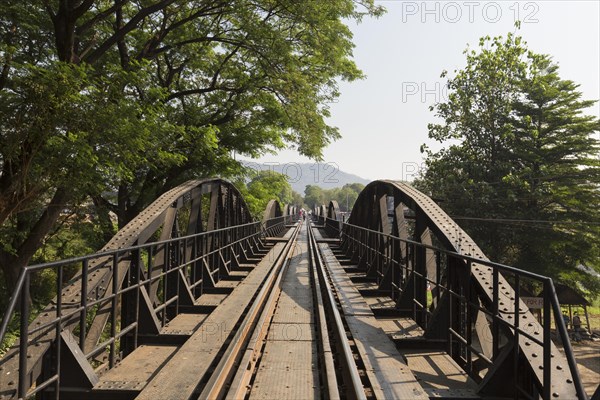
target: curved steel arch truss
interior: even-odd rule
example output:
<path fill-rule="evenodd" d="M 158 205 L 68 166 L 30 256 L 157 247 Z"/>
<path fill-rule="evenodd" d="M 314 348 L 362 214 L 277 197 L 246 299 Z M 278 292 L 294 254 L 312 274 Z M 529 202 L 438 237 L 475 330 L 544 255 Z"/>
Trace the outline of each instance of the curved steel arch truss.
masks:
<path fill-rule="evenodd" d="M 297 205 L 287 204 L 284 206 L 283 215 L 286 217 L 293 218 L 291 219 L 297 218 L 298 214 L 298 207 Z"/>
<path fill-rule="evenodd" d="M 470 236 L 430 198 L 409 185 L 401 182 L 383 180 L 369 183 L 359 195 L 347 224 L 342 224 L 334 214 L 328 214 L 340 227 L 342 249 L 366 278 L 377 284 L 376 293 L 388 293 L 395 305 L 393 313 L 413 318 L 424 331 L 423 337 L 431 343 L 441 343 L 453 357 L 479 384 L 480 394 L 513 396 L 517 386 L 524 394 L 546 398 L 585 398 L 564 325 L 556 298 L 544 299 L 545 316 L 541 325 L 521 299 L 523 283 L 538 284 L 553 293 L 551 279 L 490 262 Z M 551 309 L 567 354 L 567 360 L 550 339 Z M 327 225 L 335 227 L 335 223 L 331 221 Z M 509 380 L 515 385 L 506 385 Z"/>
<path fill-rule="evenodd" d="M 12 348 L 0 361 L 0 398 L 23 397 L 47 386 L 75 387 L 92 386 L 98 380 L 91 365 L 106 363 L 111 369 L 120 358 L 132 352 L 139 344 L 157 337 L 170 319 L 182 312 L 206 312 L 215 307 L 198 305 L 197 300 L 205 293 L 221 293 L 220 280 L 234 279 L 233 272 L 243 270 L 247 264 L 256 263 L 266 252 L 263 241 L 268 234 L 275 235 L 283 231 L 285 220 L 278 203 L 265 212 L 266 220 L 254 222 L 247 206 L 239 191 L 228 181 L 221 179 L 191 180 L 165 193 L 125 226 L 95 255 L 45 265 L 25 267 L 13 298 L 28 299 L 29 281 L 34 273 L 50 268 L 58 271 L 57 288 L 58 297 L 28 326 L 26 317 L 29 313 L 27 302 L 21 304 L 22 324 L 20 345 Z M 67 268 L 75 262 L 80 264 L 82 270 L 66 284 L 61 278 Z M 17 309 L 16 300 L 11 303 L 4 319 L 1 334 L 6 332 L 5 322 Z"/>

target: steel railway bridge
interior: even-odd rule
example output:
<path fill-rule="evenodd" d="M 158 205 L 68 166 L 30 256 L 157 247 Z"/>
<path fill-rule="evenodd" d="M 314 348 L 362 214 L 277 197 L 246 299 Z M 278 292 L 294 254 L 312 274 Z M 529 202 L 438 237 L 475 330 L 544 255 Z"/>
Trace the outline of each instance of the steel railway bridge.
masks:
<path fill-rule="evenodd" d="M 387 399 L 467 398 L 586 399 L 551 279 L 489 261 L 468 235 L 428 197 L 403 182 L 377 181 L 368 185 L 360 195 L 348 221 L 341 221 L 336 202 L 314 209 L 313 219 L 299 220 L 296 208 L 270 201 L 262 221 L 254 222 L 239 191 L 224 179 L 190 181 L 166 193 L 123 228 L 100 252 L 89 256 L 25 268 L 0 327 L 2 339 L 11 320 L 20 319 L 20 339 L 0 360 L 0 398 L 83 399 L 177 399 L 218 398 L 283 399 L 288 398 Z M 50 269 L 55 270 L 57 297 L 37 316 L 30 315 L 30 280 Z M 541 323 L 530 312 L 521 299 L 524 287 L 542 287 L 545 295 Z M 66 277 L 75 267 L 78 271 L 73 278 Z"/>

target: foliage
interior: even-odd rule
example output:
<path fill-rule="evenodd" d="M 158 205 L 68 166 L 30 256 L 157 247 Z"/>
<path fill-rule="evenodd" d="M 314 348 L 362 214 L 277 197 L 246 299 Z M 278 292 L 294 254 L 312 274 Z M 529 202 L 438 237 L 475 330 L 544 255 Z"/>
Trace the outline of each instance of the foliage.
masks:
<path fill-rule="evenodd" d="M 282 208 L 286 204 L 293 204 L 294 199 L 298 199 L 297 193 L 293 192 L 287 176 L 273 171 L 258 171 L 250 181 L 245 185 L 240 181 L 236 185 L 240 190 L 254 218 L 258 220 L 262 220 L 268 202 L 273 199 L 278 200 Z"/>
<path fill-rule="evenodd" d="M 241 171 L 233 156 L 234 152 L 254 157 L 290 144 L 309 157 L 320 158 L 323 147 L 340 136 L 337 129 L 326 124 L 329 113 L 327 104 L 337 97 L 339 79 L 351 81 L 363 76 L 351 59 L 353 46 L 347 22 L 383 12 L 372 0 L 358 2 L 347 0 L 298 2 L 290 0 L 235 0 L 79 1 L 3 0 L 0 4 L 0 262 L 9 292 L 20 271 L 31 259 L 65 210 L 91 197 L 105 239 L 115 231 L 108 212 L 117 214 L 119 227 L 124 225 L 161 193 L 187 179 L 212 175 L 231 176 Z"/>
<path fill-rule="evenodd" d="M 311 208 L 318 207 L 323 204 L 328 205 L 331 200 L 337 201 L 341 211 L 350 211 L 357 199 L 360 192 L 364 189 L 364 185 L 360 183 L 345 184 L 342 188 L 322 189 L 321 187 L 314 185 L 306 185 L 304 202 Z"/>
<path fill-rule="evenodd" d="M 41 245 L 32 258 L 31 264 L 40 264 L 61 259 L 66 259 L 92 253 L 103 244 L 102 231 L 89 219 L 89 210 L 85 208 L 73 209 L 61 216 L 53 229 L 46 237 Z M 56 271 L 52 269 L 43 269 L 30 275 L 30 290 L 34 307 L 45 307 L 56 294 Z M 63 274 L 63 281 L 67 282 L 75 273 L 79 269 L 78 264 L 64 269 Z M 0 309 L 6 309 L 9 296 L 0 296 Z M 0 293 L 6 293 L 6 287 L 0 287 Z M 0 278 L 0 282 L 5 281 Z"/>
<path fill-rule="evenodd" d="M 600 143 L 594 136 L 600 126 L 598 119 L 583 113 L 596 102 L 582 100 L 576 83 L 559 78 L 558 67 L 549 56 L 536 54 L 528 50 L 520 37 L 509 34 L 506 39 L 485 37 L 480 40 L 480 50 L 467 50 L 467 65 L 448 80 L 449 95 L 447 101 L 431 107 L 443 123 L 429 125 L 429 138 L 452 144 L 436 153 L 423 148 L 427 155 L 427 170 L 418 184 L 435 198 L 443 199 L 442 206 L 465 228 L 491 259 L 547 275 L 571 285 L 579 282 L 588 290 L 599 293 L 600 282 L 578 265 L 600 271 L 600 209 Z"/>
<path fill-rule="evenodd" d="M 320 187 L 316 185 L 307 185 L 305 189 L 304 196 L 304 202 L 308 207 L 313 208 L 318 207 L 328 201 L 325 194 L 325 190 Z"/>

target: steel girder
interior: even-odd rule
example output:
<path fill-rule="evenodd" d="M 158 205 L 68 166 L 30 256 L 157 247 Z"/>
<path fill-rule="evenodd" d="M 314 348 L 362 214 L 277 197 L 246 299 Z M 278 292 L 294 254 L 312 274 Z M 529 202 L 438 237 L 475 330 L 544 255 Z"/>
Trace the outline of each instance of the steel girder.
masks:
<path fill-rule="evenodd" d="M 508 281 L 488 259 L 469 235 L 430 198 L 404 182 L 383 180 L 370 183 L 359 195 L 347 224 L 343 224 L 342 247 L 365 274 L 377 280 L 380 290 L 389 291 L 395 300 L 398 309 L 411 309 L 416 304 L 427 305 L 427 290 L 431 290 L 432 296 L 431 304 L 421 313 L 413 313 L 415 319 L 425 331 L 425 337 L 446 340 L 451 343 L 449 330 L 462 334 L 471 347 L 465 351 L 465 345 L 449 346 L 453 356 L 480 384 L 481 393 L 497 395 L 504 394 L 512 395 L 515 386 L 507 385 L 507 379 L 519 379 L 530 395 L 536 396 L 571 399 L 582 396 L 577 387 L 580 383 L 576 368 L 572 367 L 550 339 L 550 305 L 546 309 L 549 318 L 543 327 L 532 314 Z M 472 347 L 477 347 L 479 358 L 492 364 L 472 362 Z M 445 250 L 443 254 L 435 250 L 434 246 Z M 413 240 L 423 246 L 410 245 Z M 332 213 L 329 218 L 339 219 Z M 382 234 L 370 234 L 367 230 Z M 366 228 L 361 231 L 352 227 Z M 544 387 L 550 380 L 551 386 Z"/>
<path fill-rule="evenodd" d="M 133 312 L 140 320 L 136 329 L 156 333 L 168 317 L 168 304 L 161 305 L 161 295 L 180 289 L 178 304 L 193 306 L 193 302 L 202 292 L 204 287 L 211 287 L 231 269 L 259 251 L 261 225 L 253 222 L 248 208 L 239 191 L 228 181 L 221 179 L 191 180 L 166 192 L 125 226 L 99 251 L 98 255 L 83 263 L 86 268 L 65 284 L 59 298 L 55 298 L 31 323 L 27 330 L 30 345 L 27 349 L 25 381 L 18 384 L 28 389 L 39 379 L 51 375 L 44 367 L 45 362 L 53 357 L 58 330 L 63 337 L 63 350 L 73 348 L 78 358 L 74 363 L 85 364 L 80 358 L 98 345 L 116 305 L 120 306 L 123 322 Z M 17 395 L 16 382 L 19 375 L 19 345 L 10 349 L 0 361 L 0 398 L 11 398 Z M 103 256 L 101 254 L 140 245 L 212 231 L 216 232 L 197 244 L 184 241 L 175 248 L 166 244 L 153 247 L 150 255 L 132 251 Z M 151 277 L 169 268 L 170 264 L 208 253 L 212 254 L 177 273 L 178 278 L 160 285 L 160 280 L 152 281 Z M 114 290 L 120 290 L 142 279 L 149 281 L 135 297 L 124 293 L 117 303 L 110 298 Z M 57 304 L 61 305 L 62 315 L 73 314 L 60 322 L 61 327 L 56 330 Z M 88 303 L 97 304 L 94 312 L 73 312 Z M 121 349 L 126 353 L 132 351 L 131 345 L 123 336 Z M 155 316 L 154 309 L 164 309 L 162 322 Z M 86 373 L 91 381 L 90 367 L 79 365 Z M 72 332 L 83 325 L 83 330 L 75 333 L 80 336 L 74 340 Z M 90 322 L 80 325 L 81 314 Z M 128 304 L 135 298 L 136 305 Z M 148 263 L 144 267 L 144 256 Z M 280 209 L 276 216 L 282 216 Z M 223 229 L 240 226 L 235 229 Z"/>

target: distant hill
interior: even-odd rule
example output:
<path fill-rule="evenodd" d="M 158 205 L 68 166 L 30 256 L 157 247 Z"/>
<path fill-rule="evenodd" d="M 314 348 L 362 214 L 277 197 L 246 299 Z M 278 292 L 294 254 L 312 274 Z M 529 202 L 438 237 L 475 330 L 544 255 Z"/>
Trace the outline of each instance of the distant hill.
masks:
<path fill-rule="evenodd" d="M 287 175 L 293 190 L 303 195 L 306 185 L 316 185 L 322 188 L 327 189 L 342 187 L 346 184 L 357 183 L 368 184 L 370 181 L 353 174 L 341 171 L 336 163 L 297 163 L 293 162 L 287 163 L 258 163 L 246 160 L 243 164 L 258 171 L 273 171 Z"/>

